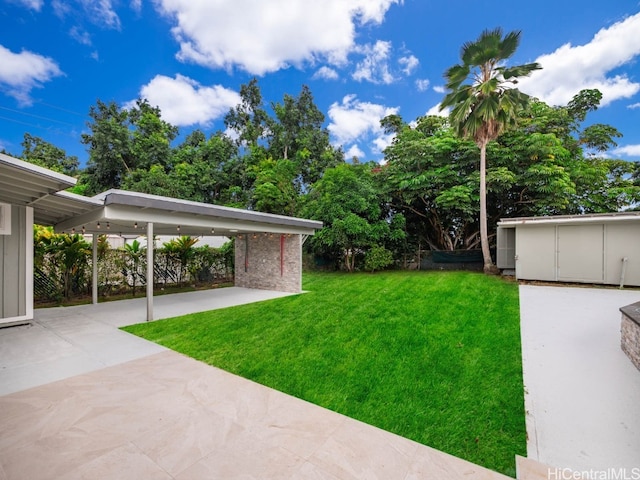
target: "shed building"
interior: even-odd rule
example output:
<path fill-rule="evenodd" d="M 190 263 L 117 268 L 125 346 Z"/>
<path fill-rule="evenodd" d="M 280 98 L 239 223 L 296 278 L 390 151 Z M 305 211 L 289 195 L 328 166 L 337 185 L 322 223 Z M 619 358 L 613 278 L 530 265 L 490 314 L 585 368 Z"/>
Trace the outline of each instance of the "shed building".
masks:
<path fill-rule="evenodd" d="M 564 216 L 530 217 L 501 219 L 498 224 L 497 239 L 497 267 L 503 270 L 515 270 L 516 279 L 529 280 L 606 284 L 625 286 L 640 286 L 640 212 L 620 212 L 616 213 Z"/>

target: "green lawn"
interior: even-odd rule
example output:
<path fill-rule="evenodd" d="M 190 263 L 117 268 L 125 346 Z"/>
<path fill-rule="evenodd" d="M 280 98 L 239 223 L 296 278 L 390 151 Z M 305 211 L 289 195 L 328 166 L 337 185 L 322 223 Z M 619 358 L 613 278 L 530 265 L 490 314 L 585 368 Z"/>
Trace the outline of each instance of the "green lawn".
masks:
<path fill-rule="evenodd" d="M 127 327 L 128 331 L 210 364 L 346 415 L 515 477 L 515 454 L 526 455 L 526 446 L 517 284 L 499 278 L 466 272 L 392 272 L 372 274 L 305 274 L 302 287 L 310 293 L 253 304 Z"/>

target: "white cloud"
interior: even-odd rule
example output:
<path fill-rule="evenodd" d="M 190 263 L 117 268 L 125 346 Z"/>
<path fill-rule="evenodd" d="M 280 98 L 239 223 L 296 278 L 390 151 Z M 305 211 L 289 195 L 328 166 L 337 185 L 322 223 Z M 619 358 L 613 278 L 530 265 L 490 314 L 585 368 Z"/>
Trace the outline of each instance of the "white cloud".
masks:
<path fill-rule="evenodd" d="M 175 22 L 172 33 L 180 45 L 178 59 L 214 68 L 239 68 L 253 74 L 261 75 L 294 65 L 324 61 L 337 65 L 345 63 L 349 52 L 354 48 L 355 30 L 360 25 L 381 23 L 391 5 L 400 3 L 404 0 L 325 0 L 321 2 L 311 2 L 307 0 L 272 0 L 268 1 L 242 0 L 197 1 L 191 0 L 156 0 L 155 4 L 160 11 Z"/>
<path fill-rule="evenodd" d="M 17 1 L 17 3 L 21 4 L 27 8 L 29 8 L 36 11 L 40 11 L 45 1 L 41 0 L 15 0 Z"/>
<path fill-rule="evenodd" d="M 131 4 L 130 2 L 131 7 L 135 12 L 140 13 L 142 8 L 142 0 L 131 0 Z"/>
<path fill-rule="evenodd" d="M 50 3 L 56 16 L 62 19 L 68 15 L 73 11 L 72 6 L 67 2 L 63 0 L 54 0 Z"/>
<path fill-rule="evenodd" d="M 431 82 L 427 79 L 417 79 L 415 82 L 416 87 L 418 91 L 423 92 L 427 90 Z"/>
<path fill-rule="evenodd" d="M 386 116 L 398 113 L 399 108 L 359 101 L 355 95 L 346 95 L 341 103 L 335 102 L 329 108 L 328 115 L 331 121 L 328 128 L 336 144 L 349 144 L 359 140 L 371 140 L 373 151 L 381 151 L 389 140 L 380 125 L 380 120 Z"/>
<path fill-rule="evenodd" d="M 388 134 L 382 134 L 375 138 L 373 141 L 374 148 L 373 149 L 374 153 L 382 153 L 393 141 L 396 135 L 395 133 L 390 133 Z"/>
<path fill-rule="evenodd" d="M 357 81 L 361 81 L 365 80 L 377 84 L 388 84 L 393 83 L 395 79 L 390 70 L 388 62 L 390 57 L 391 49 L 391 42 L 378 40 L 374 45 L 369 45 L 359 46 L 354 50 L 358 53 L 363 54 L 365 58 L 361 61 L 357 63 L 355 72 L 352 74 L 352 78 Z"/>
<path fill-rule="evenodd" d="M 73 26 L 69 32 L 71 37 L 75 39 L 78 43 L 89 46 L 92 44 L 91 38 L 89 33 L 77 26 Z"/>
<path fill-rule="evenodd" d="M 617 155 L 640 157 L 640 144 L 635 145 L 629 145 L 621 147 L 616 148 L 611 151 L 612 154 Z"/>
<path fill-rule="evenodd" d="M 441 111 L 440 108 L 440 103 L 439 103 L 432 107 L 426 112 L 426 116 L 435 116 L 448 117 L 451 111 L 452 110 L 448 107 Z"/>
<path fill-rule="evenodd" d="M 636 103 L 635 103 L 627 106 L 627 108 L 631 109 L 635 109 L 640 108 L 640 102 Z"/>
<path fill-rule="evenodd" d="M 339 75 L 335 70 L 327 66 L 323 66 L 313 75 L 312 79 L 320 79 L 333 80 L 338 79 Z"/>
<path fill-rule="evenodd" d="M 30 93 L 33 88 L 40 88 L 44 82 L 48 82 L 57 76 L 64 75 L 57 63 L 51 58 L 42 56 L 32 52 L 24 50 L 19 53 L 14 53 L 0 45 L 0 87 L 5 93 L 14 98 L 22 105 L 29 105 L 33 102 L 30 97 Z"/>
<path fill-rule="evenodd" d="M 97 25 L 107 28 L 119 30 L 121 26 L 120 19 L 116 12 L 113 4 L 114 0 L 52 0 L 51 5 L 55 14 L 62 19 L 69 16 L 77 19 L 79 17 L 78 13 L 81 11 L 86 19 Z M 131 6 L 136 6 L 134 1 Z"/>
<path fill-rule="evenodd" d="M 433 90 L 438 93 L 444 94 L 446 92 L 446 88 L 445 87 L 440 85 L 437 85 L 433 87 Z"/>
<path fill-rule="evenodd" d="M 358 145 L 353 144 L 345 153 L 345 158 L 350 161 L 353 157 L 357 157 L 360 161 L 361 160 L 363 159 L 365 154 L 358 146 Z"/>
<path fill-rule="evenodd" d="M 402 57 L 397 61 L 401 66 L 402 71 L 407 75 L 411 75 L 419 65 L 419 59 L 413 55 L 407 55 L 409 56 Z"/>
<path fill-rule="evenodd" d="M 160 107 L 163 119 L 176 126 L 186 126 L 198 124 L 207 125 L 214 120 L 226 114 L 228 110 L 241 102 L 240 95 L 236 92 L 218 85 L 210 86 L 203 86 L 194 80 L 181 75 L 172 78 L 157 74 L 148 84 L 143 86 L 140 91 L 140 97 L 148 100 L 151 105 Z M 136 102 L 130 102 L 128 108 Z"/>
<path fill-rule="evenodd" d="M 85 10 L 94 23 L 110 28 L 119 30 L 121 25 L 119 16 L 116 13 L 112 4 L 112 0 L 78 0 L 83 6 Z"/>
<path fill-rule="evenodd" d="M 535 59 L 544 69 L 535 72 L 528 78 L 521 79 L 519 86 L 521 90 L 552 105 L 565 105 L 582 89 L 599 89 L 603 95 L 601 104 L 605 105 L 620 98 L 629 98 L 640 90 L 640 83 L 634 82 L 623 73 L 610 76 L 609 73 L 630 62 L 640 55 L 640 13 L 598 31 L 590 42 L 584 45 L 572 46 L 569 42 L 552 53 L 543 55 Z"/>

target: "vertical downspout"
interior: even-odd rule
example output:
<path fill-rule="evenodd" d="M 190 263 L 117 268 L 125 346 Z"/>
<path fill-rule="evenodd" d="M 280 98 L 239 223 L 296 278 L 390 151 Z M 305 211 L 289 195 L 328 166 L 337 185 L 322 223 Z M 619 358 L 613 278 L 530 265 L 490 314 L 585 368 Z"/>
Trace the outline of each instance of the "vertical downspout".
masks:
<path fill-rule="evenodd" d="M 246 274 L 248 270 L 248 265 L 249 241 L 249 236 L 247 233 L 245 241 L 245 255 L 244 270 Z"/>
<path fill-rule="evenodd" d="M 285 238 L 283 234 L 281 234 L 280 239 L 280 274 L 282 278 L 284 271 L 284 252 Z"/>
<path fill-rule="evenodd" d="M 622 266 L 619 289 L 623 289 L 624 287 L 624 283 L 626 274 L 628 259 L 628 257 L 623 257 L 621 261 L 622 261 Z"/>

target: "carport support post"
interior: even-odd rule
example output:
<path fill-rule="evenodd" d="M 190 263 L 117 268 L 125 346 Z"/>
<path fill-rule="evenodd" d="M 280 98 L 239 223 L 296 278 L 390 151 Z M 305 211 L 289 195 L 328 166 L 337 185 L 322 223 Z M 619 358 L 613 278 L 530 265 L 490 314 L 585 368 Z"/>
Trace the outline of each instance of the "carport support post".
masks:
<path fill-rule="evenodd" d="M 153 321 L 153 292 L 154 270 L 154 242 L 153 223 L 149 222 L 147 225 L 147 276 L 146 274 L 147 282 L 146 288 L 147 306 L 147 321 Z"/>
<path fill-rule="evenodd" d="M 93 241 L 92 248 L 92 303 L 97 305 L 98 301 L 98 274 L 97 261 L 98 257 L 97 253 L 98 235 L 97 233 L 93 233 L 92 237 Z"/>

